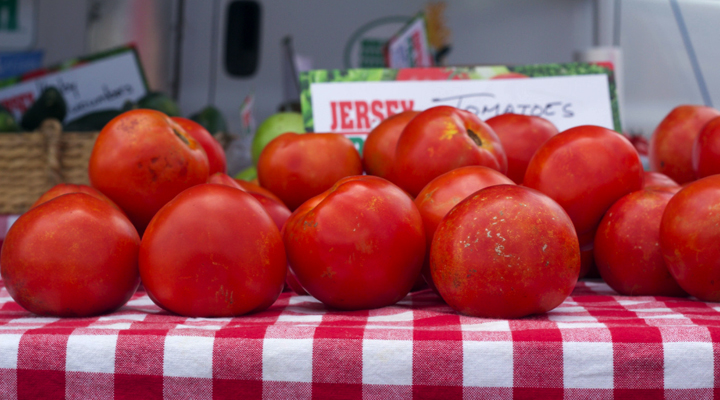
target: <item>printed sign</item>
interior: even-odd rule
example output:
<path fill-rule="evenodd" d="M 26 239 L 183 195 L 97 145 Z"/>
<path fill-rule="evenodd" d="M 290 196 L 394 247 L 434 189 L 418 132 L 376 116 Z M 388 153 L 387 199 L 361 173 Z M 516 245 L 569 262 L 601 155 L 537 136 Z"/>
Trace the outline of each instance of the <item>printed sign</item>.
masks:
<path fill-rule="evenodd" d="M 0 79 L 22 74 L 28 71 L 34 70 L 42 67 L 43 51 L 32 51 L 29 52 L 0 53 Z"/>
<path fill-rule="evenodd" d="M 36 30 L 36 0 L 0 0 L 0 49 L 7 50 L 18 50 L 30 48 L 35 40 Z"/>
<path fill-rule="evenodd" d="M 301 102 L 306 131 L 333 132 L 347 135 L 361 151 L 367 133 L 387 117 L 408 110 L 422 110 L 441 105 L 448 105 L 467 110 L 477 115 L 483 120 L 502 114 L 511 113 L 540 116 L 553 122 L 560 131 L 576 126 L 590 124 L 620 131 L 619 115 L 612 70 L 606 66 L 578 63 L 513 67 L 430 68 L 414 69 L 316 70 L 301 74 L 302 93 Z"/>
<path fill-rule="evenodd" d="M 109 109 L 120 109 L 127 100 L 135 102 L 147 93 L 147 87 L 142 69 L 133 48 L 125 48 L 86 59 L 75 60 L 70 67 L 65 66 L 46 70 L 35 71 L 24 76 L 4 81 L 0 88 L 0 102 L 18 118 L 29 108 L 45 87 L 54 86 L 61 92 L 67 104 L 67 113 L 65 121 L 70 121 L 91 112 Z"/>
<path fill-rule="evenodd" d="M 423 13 L 414 18 L 394 36 L 388 41 L 387 58 L 387 65 L 391 68 L 430 67 L 433 65 L 430 49 L 427 38 L 426 22 Z"/>

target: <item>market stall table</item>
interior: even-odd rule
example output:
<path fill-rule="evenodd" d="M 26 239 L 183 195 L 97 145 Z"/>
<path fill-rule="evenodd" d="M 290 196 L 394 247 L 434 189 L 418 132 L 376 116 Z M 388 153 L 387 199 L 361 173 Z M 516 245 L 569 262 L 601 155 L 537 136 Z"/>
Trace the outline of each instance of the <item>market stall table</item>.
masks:
<path fill-rule="evenodd" d="M 683 298 L 619 296 L 602 282 L 579 282 L 571 297 L 549 314 L 515 320 L 482 319 L 458 315 L 429 290 L 413 293 L 392 307 L 356 312 L 330 311 L 312 297 L 283 293 L 270 310 L 237 318 L 185 318 L 162 311 L 140 290 L 128 304 L 113 314 L 92 318 L 46 318 L 27 313 L 12 300 L 3 286 L 0 293 L 0 398 L 266 398 L 270 399 L 309 398 L 385 399 L 396 398 L 645 398 L 710 398 L 720 395 L 720 305 Z"/>

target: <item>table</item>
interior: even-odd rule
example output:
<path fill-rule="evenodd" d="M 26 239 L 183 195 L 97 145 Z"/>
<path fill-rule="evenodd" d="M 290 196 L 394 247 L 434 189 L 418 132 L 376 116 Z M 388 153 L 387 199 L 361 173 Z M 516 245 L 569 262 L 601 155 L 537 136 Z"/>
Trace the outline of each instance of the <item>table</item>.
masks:
<path fill-rule="evenodd" d="M 312 297 L 283 293 L 270 310 L 237 318 L 183 318 L 160 310 L 141 289 L 126 305 L 113 314 L 91 318 L 64 319 L 39 317 L 22 310 L 9 296 L 4 286 L 0 290 L 0 398 L 209 398 L 267 399 L 318 398 L 352 399 L 431 398 L 454 399 L 509 398 L 710 398 L 720 396 L 720 305 L 684 298 L 620 296 L 602 282 L 581 281 L 564 304 L 547 314 L 516 320 L 497 320 L 459 316 L 429 289 L 412 293 L 394 306 L 366 311 L 346 312 L 330 311 Z"/>

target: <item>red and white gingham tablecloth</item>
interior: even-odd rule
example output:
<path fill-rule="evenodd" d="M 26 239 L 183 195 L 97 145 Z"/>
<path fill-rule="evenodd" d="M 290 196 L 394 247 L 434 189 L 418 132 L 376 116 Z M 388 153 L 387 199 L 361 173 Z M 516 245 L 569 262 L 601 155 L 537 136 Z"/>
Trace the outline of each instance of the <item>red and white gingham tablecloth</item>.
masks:
<path fill-rule="evenodd" d="M 127 305 L 113 314 L 92 318 L 68 319 L 39 317 L 22 310 L 9 296 L 4 287 L 0 291 L 0 398 L 62 398 L 133 399 L 173 398 L 298 399 L 322 398 L 349 399 L 435 398 L 448 399 L 527 398 L 539 399 L 636 398 L 690 399 L 720 397 L 720 305 L 683 298 L 619 296 L 602 282 L 580 282 L 570 298 L 549 314 L 515 320 L 500 320 L 465 317 L 454 312 L 429 290 L 413 293 L 394 306 L 368 311 L 347 312 L 329 311 L 314 298 L 285 293 L 265 312 L 236 318 L 186 318 L 162 312 L 143 292 L 138 292 Z"/>

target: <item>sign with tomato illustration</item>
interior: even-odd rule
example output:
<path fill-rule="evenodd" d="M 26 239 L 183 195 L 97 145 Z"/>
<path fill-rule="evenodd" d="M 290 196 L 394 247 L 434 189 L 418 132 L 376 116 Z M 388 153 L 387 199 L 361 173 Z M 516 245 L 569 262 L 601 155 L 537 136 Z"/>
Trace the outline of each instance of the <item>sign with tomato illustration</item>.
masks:
<path fill-rule="evenodd" d="M 440 105 L 448 105 L 470 111 L 483 120 L 509 113 L 539 116 L 549 120 L 561 131 L 580 125 L 597 125 L 621 132 L 619 113 L 612 66 L 582 63 L 514 66 L 438 67 L 432 68 L 313 70 L 301 73 L 300 80 L 302 86 L 301 103 L 306 131 L 342 133 L 352 140 L 361 152 L 368 132 L 387 117 L 409 110 L 420 111 Z"/>

